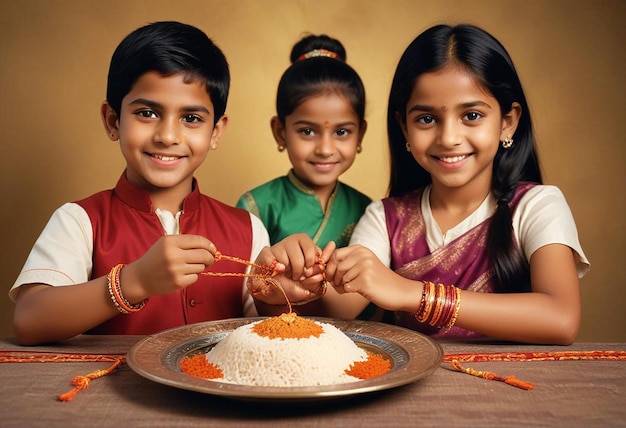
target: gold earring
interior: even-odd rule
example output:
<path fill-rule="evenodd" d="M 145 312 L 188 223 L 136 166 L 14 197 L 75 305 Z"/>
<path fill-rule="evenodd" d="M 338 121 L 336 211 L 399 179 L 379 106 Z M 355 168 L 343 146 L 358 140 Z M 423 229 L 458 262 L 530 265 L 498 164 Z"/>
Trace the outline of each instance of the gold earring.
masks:
<path fill-rule="evenodd" d="M 283 145 L 278 145 L 277 149 L 278 149 L 279 152 L 283 152 L 285 150 L 285 146 Z"/>
<path fill-rule="evenodd" d="M 356 148 L 356 153 L 361 153 L 362 151 L 362 146 L 360 145 L 359 144 Z"/>
<path fill-rule="evenodd" d="M 406 142 L 405 147 L 406 147 L 406 151 L 409 152 L 411 152 L 411 148 L 408 142 Z"/>
<path fill-rule="evenodd" d="M 508 149 L 512 147 L 514 142 L 513 139 L 507 136 L 501 143 L 501 144 L 504 149 Z"/>

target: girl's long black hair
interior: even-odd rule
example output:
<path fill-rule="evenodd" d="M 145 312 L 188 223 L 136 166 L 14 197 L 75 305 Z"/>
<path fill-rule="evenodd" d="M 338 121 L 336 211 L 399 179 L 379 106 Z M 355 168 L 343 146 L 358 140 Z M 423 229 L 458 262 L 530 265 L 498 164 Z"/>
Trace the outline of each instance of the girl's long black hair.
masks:
<path fill-rule="evenodd" d="M 395 73 L 390 93 L 387 116 L 388 139 L 391 161 L 391 172 L 388 193 L 392 197 L 424 186 L 432 182 L 430 174 L 419 165 L 405 147 L 406 142 L 397 117 L 406 121 L 406 107 L 416 81 L 422 74 L 437 71 L 447 65 L 454 64 L 471 73 L 480 84 L 498 101 L 502 115 L 509 112 L 514 101 L 521 105 L 522 112 L 516 132 L 513 136 L 514 144 L 509 150 L 499 146 L 493 165 L 492 191 L 497 201 L 497 208 L 491 220 L 487 238 L 487 249 L 490 261 L 495 273 L 498 291 L 528 291 L 530 283 L 528 263 L 520 264 L 519 250 L 513 238 L 512 215 L 509 204 L 518 184 L 522 182 L 542 183 L 542 179 L 533 132 L 531 117 L 522 86 L 511 58 L 501 43 L 484 30 L 469 24 L 455 26 L 439 25 L 432 27 L 421 34 L 407 47 L 400 60 Z"/>

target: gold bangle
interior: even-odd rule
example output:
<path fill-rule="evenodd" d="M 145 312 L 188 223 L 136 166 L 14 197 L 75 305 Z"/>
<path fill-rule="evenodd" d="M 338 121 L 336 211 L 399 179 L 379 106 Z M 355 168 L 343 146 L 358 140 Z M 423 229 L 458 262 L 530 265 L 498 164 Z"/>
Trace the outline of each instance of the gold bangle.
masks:
<path fill-rule="evenodd" d="M 438 326 L 440 320 L 445 308 L 446 304 L 446 286 L 440 283 L 436 284 L 436 299 L 432 318 L 428 321 L 429 325 L 434 326 Z"/>
<path fill-rule="evenodd" d="M 455 287 L 455 295 L 456 299 L 455 303 L 455 307 L 453 315 L 449 322 L 448 322 L 444 328 L 442 333 L 444 334 L 448 332 L 454 325 L 455 324 L 459 314 L 459 312 L 461 301 L 461 290 L 457 287 Z"/>
<path fill-rule="evenodd" d="M 426 285 L 424 282 L 420 302 L 418 308 L 414 314 L 414 317 L 418 320 L 424 308 L 426 299 Z"/>
<path fill-rule="evenodd" d="M 439 318 L 433 321 L 432 325 L 440 329 L 446 325 L 452 317 L 456 300 L 455 295 L 455 286 L 451 285 L 449 286 L 444 286 L 443 299 L 441 313 Z"/>
<path fill-rule="evenodd" d="M 430 281 L 423 282 L 426 289 L 426 296 L 425 303 L 423 309 L 416 317 L 417 321 L 421 323 L 425 323 L 429 319 L 432 314 L 433 306 L 436 297 L 435 290 L 435 284 Z"/>

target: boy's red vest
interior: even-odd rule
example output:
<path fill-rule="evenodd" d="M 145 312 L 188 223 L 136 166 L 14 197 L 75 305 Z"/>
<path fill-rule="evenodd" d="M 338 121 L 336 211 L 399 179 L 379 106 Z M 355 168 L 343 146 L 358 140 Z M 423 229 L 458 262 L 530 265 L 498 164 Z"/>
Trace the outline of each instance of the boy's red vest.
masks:
<path fill-rule="evenodd" d="M 128 182 L 124 173 L 113 190 L 103 191 L 77 202 L 88 213 L 93 229 L 93 268 L 91 279 L 107 275 L 113 266 L 119 263 L 128 264 L 140 258 L 165 233 L 147 193 Z M 142 311 L 130 314 L 121 314 L 88 331 L 94 334 L 150 334 L 185 324 L 243 316 L 242 292 L 243 282 L 242 277 L 219 277 L 200 275 L 198 282 L 184 289 L 167 295 L 151 296 Z M 247 261 L 250 257 L 252 242 L 252 229 L 249 215 L 246 211 L 231 207 L 200 193 L 198 185 L 194 178 L 192 193 L 185 198 L 180 219 L 180 233 L 202 235 L 211 240 L 222 254 L 239 257 Z M 219 261 L 207 270 L 218 272 L 244 272 L 246 266 L 227 261 Z"/>

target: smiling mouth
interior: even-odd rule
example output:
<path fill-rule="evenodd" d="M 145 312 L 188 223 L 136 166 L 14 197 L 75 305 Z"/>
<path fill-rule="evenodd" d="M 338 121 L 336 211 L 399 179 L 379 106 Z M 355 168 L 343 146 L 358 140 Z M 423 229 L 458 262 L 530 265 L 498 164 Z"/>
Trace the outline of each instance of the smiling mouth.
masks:
<path fill-rule="evenodd" d="M 311 162 L 312 166 L 319 169 L 330 169 L 337 165 L 339 163 L 335 162 L 327 163 L 323 163 Z"/>
<path fill-rule="evenodd" d="M 174 161 L 179 159 L 182 157 L 176 156 L 168 156 L 156 154 L 149 154 L 150 156 L 163 161 Z"/>
<path fill-rule="evenodd" d="M 463 160 L 468 158 L 470 156 L 468 155 L 461 155 L 457 156 L 450 156 L 438 157 L 436 158 L 445 163 L 455 163 Z"/>

